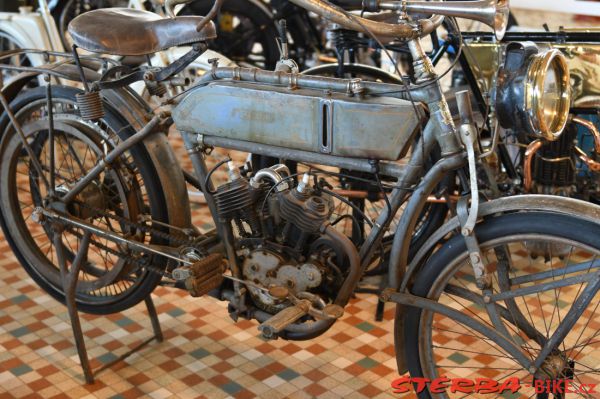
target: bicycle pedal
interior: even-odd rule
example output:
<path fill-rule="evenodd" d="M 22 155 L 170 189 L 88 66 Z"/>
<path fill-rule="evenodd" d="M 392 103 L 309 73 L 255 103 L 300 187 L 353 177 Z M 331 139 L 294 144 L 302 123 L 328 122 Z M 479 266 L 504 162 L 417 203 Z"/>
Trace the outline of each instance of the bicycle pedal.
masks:
<path fill-rule="evenodd" d="M 224 270 L 223 263 L 223 254 L 214 253 L 216 254 L 211 254 L 189 266 L 189 275 L 185 280 L 185 285 L 191 296 L 195 297 L 199 297 L 204 295 L 220 286 L 223 280 L 223 275 Z"/>
<path fill-rule="evenodd" d="M 285 308 L 270 318 L 259 325 L 258 329 L 259 329 L 265 339 L 276 339 L 279 333 L 285 329 L 285 328 L 309 313 L 311 306 L 310 300 L 301 300 L 296 305 Z"/>

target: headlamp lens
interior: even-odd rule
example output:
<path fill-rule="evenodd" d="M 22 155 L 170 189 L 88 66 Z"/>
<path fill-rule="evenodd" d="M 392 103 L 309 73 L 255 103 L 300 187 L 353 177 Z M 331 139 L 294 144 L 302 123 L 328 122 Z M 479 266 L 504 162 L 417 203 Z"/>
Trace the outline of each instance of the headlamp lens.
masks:
<path fill-rule="evenodd" d="M 526 85 L 526 103 L 530 108 L 528 113 L 532 130 L 538 135 L 552 141 L 558 138 L 566 125 L 570 108 L 570 89 L 569 72 L 563 54 L 554 49 L 534 56 L 529 68 L 528 79 Z"/>

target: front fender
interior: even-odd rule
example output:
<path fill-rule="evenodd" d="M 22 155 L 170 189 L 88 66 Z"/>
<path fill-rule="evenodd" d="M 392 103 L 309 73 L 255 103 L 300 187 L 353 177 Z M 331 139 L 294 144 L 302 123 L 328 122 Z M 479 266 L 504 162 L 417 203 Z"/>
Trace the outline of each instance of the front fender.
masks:
<path fill-rule="evenodd" d="M 156 168 L 163 190 L 168 209 L 169 223 L 174 226 L 181 228 L 191 228 L 191 213 L 189 199 L 183 173 L 177 158 L 169 144 L 166 132 L 159 134 L 154 134 L 145 140 L 144 144 Z M 102 94 L 105 100 L 121 113 L 124 118 L 136 131 L 142 128 L 152 117 L 152 111 L 140 97 L 127 87 L 118 89 L 103 90 Z M 31 80 L 37 78 L 42 72 L 26 72 L 18 75 L 3 88 L 2 92 L 10 103 Z M 59 65 L 52 64 L 43 66 L 73 81 L 79 81 L 78 69 L 73 65 L 67 64 Z M 84 68 L 86 78 L 90 80 L 96 80 L 101 77 L 98 73 L 90 69 Z"/>
<path fill-rule="evenodd" d="M 480 204 L 478 215 L 480 220 L 486 217 L 507 213 L 511 213 L 525 210 L 530 211 L 554 212 L 573 216 L 588 220 L 596 221 L 600 225 L 600 206 L 588 202 L 570 198 L 546 195 L 518 195 L 520 196 L 504 197 Z M 457 216 L 455 216 L 433 233 L 412 259 L 402 279 L 399 292 L 405 292 L 413 278 L 419 271 L 437 245 L 448 235 L 454 231 L 460 230 L 460 223 Z M 396 310 L 395 331 L 394 335 L 398 369 L 400 375 L 407 370 L 404 344 L 404 305 L 398 304 Z"/>
<path fill-rule="evenodd" d="M 479 218 L 484 218 L 492 215 L 516 212 L 525 210 L 529 211 L 552 212 L 569 215 L 587 220 L 596 222 L 600 224 L 600 206 L 593 204 L 589 202 L 571 198 L 548 195 L 531 195 L 521 195 L 501 198 L 482 203 L 480 205 L 478 214 Z M 441 241 L 450 233 L 460 228 L 460 223 L 457 216 L 455 216 L 442 226 L 433 234 L 429 238 L 412 259 L 402 279 L 400 286 L 400 291 L 404 291 L 408 286 L 412 278 L 419 270 L 422 265 L 426 260 L 428 256 Z"/>

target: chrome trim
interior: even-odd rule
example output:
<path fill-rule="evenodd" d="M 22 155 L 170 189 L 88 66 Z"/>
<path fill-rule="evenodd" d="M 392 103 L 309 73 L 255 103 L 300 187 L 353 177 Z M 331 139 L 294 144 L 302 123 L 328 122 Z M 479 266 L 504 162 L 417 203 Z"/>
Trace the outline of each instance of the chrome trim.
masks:
<path fill-rule="evenodd" d="M 525 108 L 529 117 L 529 122 L 532 130 L 537 132 L 542 137 L 550 141 L 556 140 L 562 133 L 568 120 L 569 116 L 571 98 L 570 83 L 570 73 L 564 55 L 558 50 L 552 49 L 545 52 L 533 56 L 532 61 L 528 68 L 527 75 L 527 79 L 525 83 Z M 561 86 L 561 96 L 558 107 L 558 112 L 557 116 L 550 126 L 547 126 L 543 114 L 543 108 L 541 104 L 544 94 L 544 83 L 546 79 L 548 71 L 553 65 L 557 68 L 557 78 L 558 82 Z"/>

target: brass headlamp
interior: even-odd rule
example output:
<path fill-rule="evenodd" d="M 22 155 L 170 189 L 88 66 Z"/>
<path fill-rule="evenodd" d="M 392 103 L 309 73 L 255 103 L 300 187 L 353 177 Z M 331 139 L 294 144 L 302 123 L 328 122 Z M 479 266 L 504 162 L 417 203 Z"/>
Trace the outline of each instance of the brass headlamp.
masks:
<path fill-rule="evenodd" d="M 502 127 L 523 131 L 538 138 L 543 138 L 550 141 L 556 140 L 561 134 L 567 122 L 569 114 L 571 97 L 570 76 L 565 57 L 560 51 L 553 49 L 542 51 L 534 43 L 528 42 L 512 43 L 507 46 L 504 65 L 499 69 L 496 92 L 496 108 L 499 122 Z"/>

